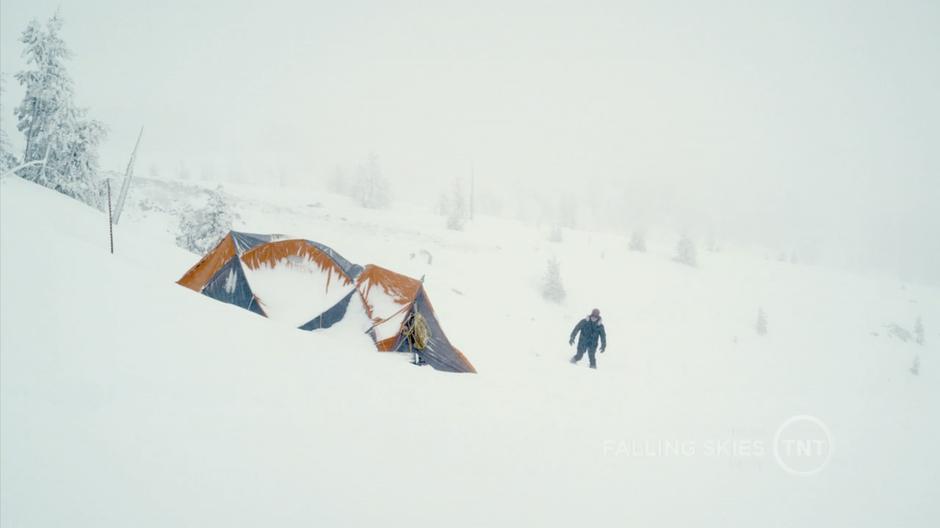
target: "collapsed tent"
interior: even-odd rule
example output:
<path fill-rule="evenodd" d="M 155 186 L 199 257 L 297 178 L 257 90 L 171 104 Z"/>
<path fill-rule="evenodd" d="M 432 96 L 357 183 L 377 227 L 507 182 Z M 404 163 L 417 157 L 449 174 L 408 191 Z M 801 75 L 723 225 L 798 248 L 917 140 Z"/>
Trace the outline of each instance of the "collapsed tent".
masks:
<path fill-rule="evenodd" d="M 415 352 L 422 360 L 438 370 L 453 372 L 475 372 L 474 368 L 462 353 L 450 343 L 441 328 L 422 282 L 375 265 L 360 266 L 352 263 L 327 246 L 313 241 L 282 236 L 244 233 L 232 231 L 179 280 L 179 284 L 217 300 L 238 306 L 263 316 L 286 321 L 301 329 L 310 331 L 328 328 L 343 319 L 350 308 L 364 311 L 373 325 L 369 331 L 379 351 Z M 413 329 L 418 320 L 427 336 L 416 340 Z"/>

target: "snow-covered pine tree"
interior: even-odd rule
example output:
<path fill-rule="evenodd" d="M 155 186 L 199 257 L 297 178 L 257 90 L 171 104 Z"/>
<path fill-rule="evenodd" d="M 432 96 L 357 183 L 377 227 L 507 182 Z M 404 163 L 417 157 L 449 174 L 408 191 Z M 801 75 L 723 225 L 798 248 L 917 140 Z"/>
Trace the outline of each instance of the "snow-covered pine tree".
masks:
<path fill-rule="evenodd" d="M 697 263 L 696 247 L 692 239 L 686 234 L 682 234 L 677 244 L 676 251 L 675 261 L 690 266 L 695 267 Z"/>
<path fill-rule="evenodd" d="M 706 251 L 715 253 L 719 251 L 719 247 L 716 236 L 713 232 L 709 231 L 707 236 L 705 245 L 706 247 Z"/>
<path fill-rule="evenodd" d="M 631 251 L 641 252 L 645 252 L 646 250 L 645 236 L 643 232 L 639 230 L 634 230 L 631 234 L 630 239 L 628 243 L 628 249 Z"/>
<path fill-rule="evenodd" d="M 379 165 L 377 156 L 374 153 L 369 156 L 367 163 L 358 167 L 355 185 L 355 194 L 362 207 L 377 209 L 383 208 L 388 206 L 390 202 L 390 188 L 388 183 L 382 174 Z"/>
<path fill-rule="evenodd" d="M 194 253 L 202 255 L 211 250 L 231 229 L 236 216 L 232 211 L 225 197 L 221 185 L 213 191 L 209 191 L 209 198 L 205 207 L 198 209 L 189 208 L 183 211 L 180 219 L 178 232 L 176 240 L 177 245 Z"/>
<path fill-rule="evenodd" d="M 577 228 L 578 210 L 578 205 L 577 201 L 573 200 L 568 195 L 560 199 L 558 203 L 558 224 L 565 228 L 572 229 Z"/>
<path fill-rule="evenodd" d="M 442 192 L 439 196 L 437 210 L 438 208 L 438 214 L 446 218 L 450 212 L 450 198 L 446 192 Z"/>
<path fill-rule="evenodd" d="M 447 229 L 452 229 L 455 231 L 463 231 L 464 226 L 467 222 L 467 201 L 463 194 L 463 189 L 460 185 L 460 178 L 454 178 L 454 193 L 450 199 L 450 209 L 447 213 Z"/>
<path fill-rule="evenodd" d="M 97 207 L 102 207 L 103 186 L 97 181 L 98 163 L 97 148 L 107 132 L 102 123 L 88 119 L 86 110 L 74 106 L 72 81 L 65 67 L 65 60 L 72 56 L 60 34 L 64 22 L 57 12 L 44 26 L 34 20 L 26 28 L 20 38 L 25 47 L 23 54 L 28 68 L 16 74 L 16 78 L 25 90 L 24 99 L 14 112 L 18 120 L 17 127 L 25 136 L 24 162 L 47 159 L 47 164 L 29 167 L 20 174 L 24 177 Z"/>
<path fill-rule="evenodd" d="M 925 333 L 924 328 L 921 317 L 917 316 L 919 317 L 916 319 L 914 328 L 915 340 L 919 345 L 925 345 Z"/>
<path fill-rule="evenodd" d="M 559 243 L 563 241 L 563 231 L 561 227 L 556 225 L 551 228 L 548 239 L 550 242 Z"/>
<path fill-rule="evenodd" d="M 5 78 L 0 74 L 0 174 L 4 173 L 8 170 L 15 167 L 18 163 L 16 156 L 13 152 L 11 145 L 4 126 L 5 122 L 4 118 L 6 114 L 3 110 L 2 104 L 3 94 L 5 90 Z"/>
<path fill-rule="evenodd" d="M 560 272 L 560 264 L 555 256 L 548 260 L 546 273 L 543 279 L 542 288 L 542 296 L 547 300 L 557 303 L 561 303 L 566 298 L 566 293 L 562 283 Z"/>
<path fill-rule="evenodd" d="M 345 170 L 342 166 L 337 165 L 333 171 L 328 182 L 328 190 L 334 193 L 347 196 L 350 194 L 351 183 Z"/>
<path fill-rule="evenodd" d="M 455 179 L 454 184 L 453 193 L 449 202 L 450 208 L 447 214 L 447 218 L 446 225 L 448 229 L 459 231 L 463 231 L 467 218 L 467 205 L 459 179 Z"/>
<path fill-rule="evenodd" d="M 912 374 L 916 376 L 917 375 L 919 375 L 920 365 L 920 361 L 919 356 L 920 355 L 916 356 L 910 369 L 909 369 Z"/>
<path fill-rule="evenodd" d="M 762 336 L 766 335 L 768 330 L 767 325 L 767 318 L 765 313 L 762 307 L 758 309 L 757 319 L 755 325 L 755 330 L 757 334 Z"/>

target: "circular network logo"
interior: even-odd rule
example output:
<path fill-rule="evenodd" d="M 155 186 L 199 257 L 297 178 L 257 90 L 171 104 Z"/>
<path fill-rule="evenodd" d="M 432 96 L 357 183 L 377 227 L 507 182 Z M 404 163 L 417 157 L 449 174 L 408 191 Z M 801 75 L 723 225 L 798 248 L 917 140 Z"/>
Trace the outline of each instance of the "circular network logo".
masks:
<path fill-rule="evenodd" d="M 774 439 L 774 456 L 779 466 L 784 470 L 794 475 L 807 476 L 819 473 L 828 465 L 833 453 L 833 445 L 831 433 L 823 421 L 813 416 L 807 415 L 796 415 L 783 422 L 777 430 Z"/>

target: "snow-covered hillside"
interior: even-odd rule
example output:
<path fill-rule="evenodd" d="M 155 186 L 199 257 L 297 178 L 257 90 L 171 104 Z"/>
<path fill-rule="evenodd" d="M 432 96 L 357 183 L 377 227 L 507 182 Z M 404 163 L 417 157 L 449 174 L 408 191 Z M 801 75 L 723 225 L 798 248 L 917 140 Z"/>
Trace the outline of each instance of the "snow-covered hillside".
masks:
<path fill-rule="evenodd" d="M 462 233 L 445 230 L 442 218 L 398 204 L 388 210 L 365 210 L 328 193 L 226 186 L 240 218 L 238 230 L 296 234 L 328 244 L 356 263 L 372 262 L 418 278 L 422 275 L 444 329 L 480 372 L 475 375 L 448 374 L 411 366 L 403 355 L 378 353 L 352 318 L 325 332 L 302 332 L 194 293 L 174 283 L 199 257 L 174 247 L 175 215 L 183 201 L 198 201 L 201 191 L 192 184 L 146 180 L 132 190 L 126 215 L 115 229 L 116 254 L 108 254 L 107 219 L 99 212 L 15 177 L 0 180 L 0 523 L 4 526 L 308 526 L 312 525 L 601 526 L 929 526 L 939 518 L 940 459 L 933 450 L 940 438 L 940 289 L 768 260 L 762 255 L 731 247 L 702 255 L 698 269 L 671 262 L 675 238 L 650 236 L 648 253 L 628 252 L 626 237 L 565 230 L 563 242 L 548 242 L 546 232 L 496 218 L 479 218 Z M 793 475 L 775 437 L 789 417 L 809 414 L 825 423 L 831 443 L 812 476 Z M 568 332 L 594 306 L 603 313 L 610 344 L 596 371 L 569 364 Z M 548 258 L 557 255 L 568 300 L 559 305 L 545 302 L 537 290 Z M 886 324 L 910 328 L 919 315 L 927 328 L 924 346 L 892 336 Z M 759 306 L 767 313 L 769 335 L 757 336 L 753 328 Z M 920 374 L 909 371 L 917 356 Z"/>

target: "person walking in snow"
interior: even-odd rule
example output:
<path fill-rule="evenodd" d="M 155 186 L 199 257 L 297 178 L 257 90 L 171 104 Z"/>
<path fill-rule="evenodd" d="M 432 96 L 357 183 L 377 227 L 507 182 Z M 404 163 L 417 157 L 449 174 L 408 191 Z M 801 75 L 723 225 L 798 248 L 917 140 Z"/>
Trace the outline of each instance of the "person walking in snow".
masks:
<path fill-rule="evenodd" d="M 570 362 L 574 364 L 581 360 L 585 352 L 589 354 L 590 368 L 596 369 L 596 365 L 595 352 L 596 352 L 599 338 L 601 343 L 600 353 L 603 353 L 606 348 L 606 334 L 599 310 L 595 308 L 590 315 L 579 321 L 571 333 L 569 343 L 569 345 L 573 345 L 577 334 L 581 333 L 578 342 L 576 355 L 571 358 Z"/>

